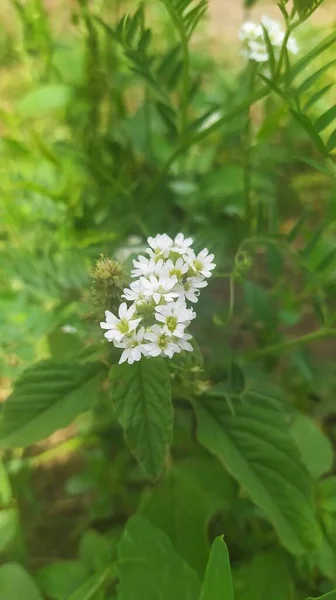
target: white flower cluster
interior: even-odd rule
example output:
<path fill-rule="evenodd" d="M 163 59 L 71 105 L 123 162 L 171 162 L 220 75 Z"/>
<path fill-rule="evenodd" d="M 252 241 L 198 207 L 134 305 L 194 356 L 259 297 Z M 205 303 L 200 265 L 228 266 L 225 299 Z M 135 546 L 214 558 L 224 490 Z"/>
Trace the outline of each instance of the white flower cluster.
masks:
<path fill-rule="evenodd" d="M 266 29 L 271 43 L 274 50 L 280 49 L 283 43 L 285 35 L 285 32 L 280 23 L 264 15 L 259 23 L 248 21 L 245 22 L 242 26 L 239 33 L 239 37 L 243 45 L 242 54 L 248 59 L 256 62 L 263 63 L 269 61 L 269 55 L 266 43 L 265 43 L 263 26 Z M 298 54 L 299 48 L 296 39 L 292 37 L 290 37 L 287 42 L 287 50 L 293 54 Z"/>
<path fill-rule="evenodd" d="M 190 342 L 192 336 L 185 331 L 196 314 L 187 304 L 187 300 L 196 304 L 201 289 L 207 285 L 206 279 L 210 277 L 215 266 L 213 261 L 214 257 L 205 247 L 197 256 L 191 246 L 193 242 L 192 238 L 185 238 L 181 232 L 173 239 L 166 234 L 159 234 L 155 237 L 149 237 L 147 241 L 149 246 L 146 250 L 147 256 L 140 255 L 133 263 L 134 267 L 132 274 L 134 280 L 121 296 L 131 305 L 124 302 L 120 305 L 117 317 L 109 311 L 105 312 L 106 321 L 100 323 L 101 328 L 107 330 L 104 334 L 108 341 L 113 342 L 115 347 L 123 349 L 119 363 L 127 361 L 130 365 L 142 357 L 171 356 L 184 350 L 192 352 L 193 348 Z"/>

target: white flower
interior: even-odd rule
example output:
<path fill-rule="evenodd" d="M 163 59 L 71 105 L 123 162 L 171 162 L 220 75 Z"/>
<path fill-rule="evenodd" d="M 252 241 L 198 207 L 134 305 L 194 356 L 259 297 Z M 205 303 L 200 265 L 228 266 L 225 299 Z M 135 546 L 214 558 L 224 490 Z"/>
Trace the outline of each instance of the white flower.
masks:
<path fill-rule="evenodd" d="M 156 313 L 155 316 L 156 320 L 163 324 L 162 330 L 169 336 L 175 336 L 179 338 L 185 337 L 185 328 L 190 325 L 190 321 L 196 317 L 196 313 L 191 309 L 187 308 L 184 298 L 180 298 L 175 302 L 169 303 L 166 305 L 160 305 L 155 308 Z"/>
<path fill-rule="evenodd" d="M 148 258 L 144 256 L 139 255 L 137 260 L 132 261 L 135 268 L 131 272 L 132 277 L 136 277 L 145 276 L 152 274 L 158 274 L 162 270 L 164 262 L 161 258 L 157 261 L 152 257 Z"/>
<path fill-rule="evenodd" d="M 196 276 L 192 277 L 188 277 L 185 282 L 177 287 L 185 296 L 185 298 L 194 303 L 198 302 L 198 298 L 200 293 L 200 289 L 205 287 L 208 285 L 203 276 Z"/>
<path fill-rule="evenodd" d="M 170 359 L 175 353 L 179 353 L 181 350 L 178 344 L 174 342 L 170 336 L 163 332 L 162 328 L 158 325 L 153 325 L 150 330 L 145 333 L 145 339 L 150 341 L 145 346 L 145 350 L 148 356 L 156 357 L 157 356 L 168 356 Z"/>
<path fill-rule="evenodd" d="M 191 237 L 187 238 L 186 239 L 182 233 L 178 233 L 174 239 L 173 244 L 172 251 L 180 254 L 184 254 L 188 253 L 189 249 L 189 248 L 193 242 L 193 240 Z"/>
<path fill-rule="evenodd" d="M 162 256 L 166 258 L 168 256 L 173 244 L 172 239 L 166 234 L 158 234 L 155 238 L 151 237 L 147 238 L 147 242 L 150 247 L 146 250 L 150 255 L 155 257 Z"/>
<path fill-rule="evenodd" d="M 144 336 L 145 330 L 142 326 L 137 333 L 134 331 L 129 334 L 123 337 L 122 341 L 114 341 L 115 347 L 124 349 L 119 360 L 119 364 L 127 361 L 130 365 L 140 360 L 142 355 L 147 355 L 144 343 Z"/>
<path fill-rule="evenodd" d="M 185 261 L 183 258 L 178 258 L 174 264 L 173 260 L 169 259 L 165 262 L 164 269 L 168 274 L 169 278 L 174 276 L 180 281 L 187 272 L 189 268 L 189 266 Z"/>
<path fill-rule="evenodd" d="M 243 46 L 242 52 L 245 57 L 256 62 L 263 63 L 269 61 L 269 55 L 267 46 L 264 37 L 264 27 L 267 32 L 270 41 L 275 52 L 280 49 L 283 43 L 285 35 L 285 32 L 280 23 L 264 15 L 261 19 L 260 24 L 248 21 L 243 24 L 239 32 L 239 37 L 242 42 Z M 287 50 L 293 54 L 297 54 L 299 49 L 296 41 L 294 38 L 290 38 L 287 43 Z"/>
<path fill-rule="evenodd" d="M 148 302 L 148 297 L 144 293 L 143 287 L 140 281 L 136 280 L 130 284 L 129 288 L 125 288 L 123 291 L 122 297 L 128 301 L 133 302 L 138 305 Z"/>
<path fill-rule="evenodd" d="M 152 297 L 155 303 L 159 304 L 162 299 L 166 302 L 170 302 L 176 297 L 178 297 L 178 292 L 172 290 L 177 283 L 177 279 L 175 276 L 171 277 L 165 275 L 158 277 L 154 275 L 150 275 L 149 278 L 141 277 L 140 281 L 143 287 L 143 292 L 146 297 Z"/>
<path fill-rule="evenodd" d="M 202 275 L 207 278 L 211 277 L 212 273 L 211 272 L 216 266 L 214 262 L 213 263 L 214 256 L 213 254 L 209 254 L 208 249 L 204 248 L 197 256 L 189 257 L 186 256 L 185 259 L 193 270 L 194 270 L 196 275 Z"/>
<path fill-rule="evenodd" d="M 185 334 L 184 337 L 182 337 L 178 339 L 176 339 L 176 343 L 182 351 L 188 351 L 192 352 L 194 349 L 192 345 L 190 344 L 188 340 L 192 339 L 192 336 L 189 334 Z"/>
<path fill-rule="evenodd" d="M 119 308 L 118 315 L 119 313 L 119 319 L 110 311 L 105 311 L 106 322 L 101 322 L 100 325 L 102 329 L 109 330 L 104 334 L 108 341 L 115 341 L 120 342 L 124 336 L 136 329 L 141 320 L 141 318 L 132 319 L 136 311 L 136 306 L 134 305 L 128 308 L 126 303 L 122 303 Z"/>
<path fill-rule="evenodd" d="M 65 324 L 61 329 L 63 333 L 72 334 L 76 333 L 77 332 L 77 328 L 69 324 Z"/>

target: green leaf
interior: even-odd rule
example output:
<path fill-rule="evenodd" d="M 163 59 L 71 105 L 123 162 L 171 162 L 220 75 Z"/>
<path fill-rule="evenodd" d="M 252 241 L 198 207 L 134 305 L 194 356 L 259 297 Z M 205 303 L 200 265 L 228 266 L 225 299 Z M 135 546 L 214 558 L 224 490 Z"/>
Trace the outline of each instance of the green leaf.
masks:
<path fill-rule="evenodd" d="M 331 125 L 336 118 L 336 105 L 332 107 L 323 114 L 315 121 L 314 126 L 315 128 L 319 133 L 325 129 L 330 125 Z"/>
<path fill-rule="evenodd" d="M 13 508 L 9 508 L 0 511 L 0 552 L 4 551 L 11 543 L 15 538 L 19 530 L 19 517 L 17 509 Z"/>
<path fill-rule="evenodd" d="M 314 73 L 310 76 L 298 87 L 297 91 L 298 95 L 301 95 L 307 92 L 311 87 L 315 85 L 319 78 L 332 66 L 336 63 L 336 60 L 332 60 L 322 67 L 320 68 Z"/>
<path fill-rule="evenodd" d="M 322 4 L 324 0 L 293 0 L 294 6 L 298 12 L 300 17 L 303 19 L 307 18 Z"/>
<path fill-rule="evenodd" d="M 306 111 L 313 106 L 330 90 L 333 85 L 334 84 L 330 83 L 325 86 L 312 95 L 307 101 L 304 106 L 304 110 Z"/>
<path fill-rule="evenodd" d="M 104 567 L 112 560 L 113 554 L 113 548 L 105 536 L 92 529 L 88 529 L 84 534 L 79 549 L 79 555 L 81 560 L 86 566 L 89 571 L 95 572 Z"/>
<path fill-rule="evenodd" d="M 116 578 L 116 568 L 113 564 L 111 566 L 99 571 L 95 573 L 90 577 L 76 590 L 69 596 L 67 596 L 66 600 L 99 600 L 103 597 L 101 595 L 97 596 L 97 592 L 104 590 L 109 584 L 109 582 Z"/>
<path fill-rule="evenodd" d="M 221 537 L 217 537 L 213 542 L 204 580 L 200 597 L 200 600 L 233 600 L 233 590 L 230 563 L 228 551 L 227 547 L 224 541 Z"/>
<path fill-rule="evenodd" d="M 287 239 L 289 243 L 291 243 L 295 241 L 301 230 L 303 225 L 307 219 L 308 213 L 305 209 L 300 216 L 293 227 L 289 232 L 287 235 Z"/>
<path fill-rule="evenodd" d="M 144 517 L 134 516 L 127 523 L 119 545 L 119 561 L 118 566 L 120 581 L 118 599 L 123 600 L 139 600 L 139 596 L 147 600 L 194 600 L 199 597 L 200 589 L 200 583 L 195 572 L 189 568 L 180 556 L 175 552 L 169 539 L 159 530 L 154 527 Z"/>
<path fill-rule="evenodd" d="M 336 32 L 332 32 L 332 33 L 310 51 L 303 56 L 292 68 L 289 73 L 289 81 L 293 81 L 302 71 L 304 71 L 309 64 L 335 43 L 336 39 Z"/>
<path fill-rule="evenodd" d="M 159 358 L 158 359 L 142 360 L 132 365 L 125 364 L 113 366 L 110 372 L 110 391 L 117 417 L 125 430 L 126 439 L 132 451 L 146 473 L 154 480 L 160 476 L 168 453 L 172 437 L 173 415 L 173 410 L 171 398 L 170 379 L 168 367 L 164 359 Z"/>
<path fill-rule="evenodd" d="M 272 550 L 272 551 L 256 554 L 250 563 L 244 565 L 238 574 L 235 587 L 237 588 L 236 600 L 289 600 L 293 598 L 293 585 L 289 571 L 287 559 L 283 551 L 279 550 Z"/>
<path fill-rule="evenodd" d="M 209 553 L 208 530 L 208 524 L 211 518 L 216 512 L 226 510 L 236 501 L 235 485 L 233 481 L 225 472 L 219 462 L 211 457 L 196 457 L 177 462 L 164 479 L 148 493 L 140 512 L 149 519 L 153 525 L 162 530 L 170 539 L 176 551 L 203 577 L 205 570 Z M 192 504 L 193 510 L 189 510 Z"/>
<path fill-rule="evenodd" d="M 42 596 L 30 575 L 24 569 L 21 565 L 14 563 L 8 563 L 0 567 L 0 598 L 4 600 L 43 600 Z"/>
<path fill-rule="evenodd" d="M 332 152 L 336 147 L 336 128 L 331 134 L 326 145 L 328 152 Z"/>
<path fill-rule="evenodd" d="M 332 446 L 328 439 L 322 432 L 311 418 L 301 413 L 297 413 L 294 418 L 291 425 L 291 433 L 300 451 L 304 463 L 307 469 L 313 477 L 317 479 L 332 469 L 333 462 L 333 451 Z"/>
<path fill-rule="evenodd" d="M 72 94 L 71 87 L 63 84 L 49 84 L 28 92 L 20 100 L 17 106 L 20 116 L 25 117 L 38 117 L 43 116 L 49 112 L 58 109 L 63 109 L 70 103 Z"/>
<path fill-rule="evenodd" d="M 14 390 L 4 404 L 2 419 L 0 423 L 0 445 L 7 448 L 28 446 L 48 436 L 56 430 L 67 426 L 81 413 L 90 409 L 99 394 L 102 364 L 97 362 L 83 364 L 48 360 L 36 364 L 24 372 L 15 385 Z"/>
<path fill-rule="evenodd" d="M 70 560 L 68 561 L 58 561 L 40 570 L 37 576 L 37 580 L 41 588 L 47 597 L 56 600 L 68 600 L 69 596 L 75 591 L 87 580 L 89 573 L 85 565 L 78 561 Z"/>
<path fill-rule="evenodd" d="M 304 553 L 306 549 L 318 545 L 321 540 L 320 531 L 314 516 L 311 481 L 303 466 L 299 453 L 290 435 L 285 417 L 277 401 L 261 389 L 249 390 L 244 396 L 244 401 L 234 403 L 235 416 L 232 415 L 225 400 L 218 397 L 201 397 L 193 403 L 196 412 L 198 426 L 197 435 L 199 440 L 210 452 L 214 453 L 228 470 L 248 492 L 253 500 L 264 512 L 273 525 L 283 545 L 294 554 Z"/>

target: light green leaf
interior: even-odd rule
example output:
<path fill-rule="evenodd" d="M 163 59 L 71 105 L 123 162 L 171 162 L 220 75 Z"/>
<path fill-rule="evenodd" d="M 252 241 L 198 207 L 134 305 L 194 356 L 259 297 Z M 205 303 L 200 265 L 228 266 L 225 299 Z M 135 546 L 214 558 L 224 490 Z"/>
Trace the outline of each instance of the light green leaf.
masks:
<path fill-rule="evenodd" d="M 19 113 L 22 117 L 38 117 L 43 116 L 49 112 L 58 109 L 62 109 L 67 106 L 71 99 L 72 91 L 70 86 L 62 84 L 51 84 L 42 86 L 27 93 L 20 99 L 17 106 Z"/>
<path fill-rule="evenodd" d="M 119 592 L 118 596 L 119 600 L 139 600 L 139 597 L 149 600 L 194 600 L 199 597 L 200 589 L 200 583 L 195 572 L 189 568 L 180 556 L 175 552 L 171 543 L 164 533 L 154 527 L 144 517 L 136 516 L 129 519 L 119 544 L 119 560 L 118 567 L 120 578 Z"/>
<path fill-rule="evenodd" d="M 97 362 L 83 364 L 48 360 L 36 364 L 24 372 L 15 385 L 14 391 L 5 402 L 0 427 L 0 445 L 7 448 L 27 446 L 49 436 L 54 431 L 68 425 L 81 413 L 89 409 L 95 401 L 99 393 L 102 364 Z"/>
<path fill-rule="evenodd" d="M 85 582 L 89 576 L 89 573 L 85 565 L 78 561 L 70 560 L 68 561 L 58 561 L 40 570 L 37 576 L 37 581 L 47 597 L 49 597 L 54 600 L 68 600 L 69 596 Z"/>
<path fill-rule="evenodd" d="M 256 554 L 252 561 L 241 568 L 236 577 L 235 586 L 236 591 L 235 600 L 292 600 L 293 596 L 293 583 L 289 571 L 286 555 L 280 550 L 272 550 L 272 551 Z"/>
<path fill-rule="evenodd" d="M 34 581 L 21 565 L 14 563 L 8 563 L 0 567 L 0 598 L 4 600 L 43 600 L 42 596 L 37 587 Z"/>
<path fill-rule="evenodd" d="M 200 597 L 200 600 L 233 600 L 233 590 L 230 563 L 228 551 L 227 547 L 222 538 L 218 537 L 213 542 L 204 580 Z"/>
<path fill-rule="evenodd" d="M 280 539 L 285 547 L 294 554 L 300 554 L 321 543 L 321 534 L 313 512 L 312 488 L 310 479 L 303 465 L 298 451 L 290 435 L 285 417 L 276 400 L 261 389 L 251 390 L 245 394 L 243 402 L 235 402 L 235 415 L 232 414 L 224 398 L 216 397 L 202 397 L 194 402 L 198 425 L 198 439 L 209 451 L 215 454 L 228 470 L 249 493 L 252 499 L 264 512 L 275 528 Z"/>
<path fill-rule="evenodd" d="M 143 360 L 132 365 L 124 364 L 113 366 L 110 373 L 110 391 L 117 416 L 125 431 L 127 441 L 132 451 L 146 473 L 154 480 L 160 476 L 168 452 L 172 437 L 173 411 L 171 397 L 170 380 L 168 368 L 166 362 L 162 358 L 153 359 Z"/>
<path fill-rule="evenodd" d="M 318 479 L 322 475 L 331 470 L 333 462 L 333 452 L 331 444 L 326 436 L 322 432 L 311 418 L 303 414 L 297 413 L 291 425 L 290 431 L 300 451 L 304 463 L 307 469 L 314 478 Z"/>
<path fill-rule="evenodd" d="M 19 529 L 19 520 L 18 511 L 14 508 L 9 508 L 0 511 L 0 552 L 6 549 L 9 544 L 13 541 Z"/>

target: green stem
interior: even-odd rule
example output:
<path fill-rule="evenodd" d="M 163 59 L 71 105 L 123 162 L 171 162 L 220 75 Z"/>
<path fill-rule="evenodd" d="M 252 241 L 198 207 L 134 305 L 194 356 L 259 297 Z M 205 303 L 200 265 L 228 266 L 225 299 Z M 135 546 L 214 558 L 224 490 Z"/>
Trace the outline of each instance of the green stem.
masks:
<path fill-rule="evenodd" d="M 181 105 L 180 128 L 180 135 L 181 143 L 184 143 L 187 135 L 188 121 L 189 92 L 190 88 L 190 59 L 189 55 L 188 38 L 182 30 L 181 32 L 181 40 L 183 59 L 183 67 L 182 90 Z"/>
<path fill-rule="evenodd" d="M 243 154 L 244 188 L 244 206 L 246 231 L 248 234 L 251 228 L 252 214 L 251 182 L 252 169 L 251 168 L 251 141 L 252 127 L 250 110 L 251 106 L 249 105 L 246 112 L 246 121 L 243 133 Z M 250 98 L 253 93 L 255 82 L 256 67 L 254 63 L 249 65 L 248 71 L 248 98 Z"/>
<path fill-rule="evenodd" d="M 235 303 L 235 284 L 233 276 L 231 276 L 229 282 L 229 305 L 228 314 L 226 319 L 224 323 L 226 325 L 228 324 L 233 316 Z"/>
<path fill-rule="evenodd" d="M 241 354 L 241 357 L 245 359 L 251 359 L 260 358 L 272 354 L 276 354 L 280 353 L 284 350 L 297 346 L 304 345 L 307 343 L 320 339 L 331 336 L 336 336 L 336 329 L 321 329 L 302 336 L 263 348 L 246 352 Z"/>

